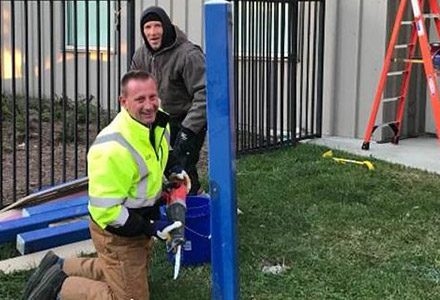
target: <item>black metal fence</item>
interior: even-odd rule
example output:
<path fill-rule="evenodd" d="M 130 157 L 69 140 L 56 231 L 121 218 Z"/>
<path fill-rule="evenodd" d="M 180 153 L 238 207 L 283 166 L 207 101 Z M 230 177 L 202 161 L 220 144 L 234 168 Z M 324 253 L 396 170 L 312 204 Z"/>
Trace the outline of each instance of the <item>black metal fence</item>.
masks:
<path fill-rule="evenodd" d="M 0 208 L 32 192 L 86 175 L 86 156 L 88 148 L 99 130 L 109 122 L 118 110 L 119 79 L 127 67 L 135 47 L 135 0 L 103 0 L 17 1 L 0 1 Z M 235 82 L 237 122 L 237 147 L 239 154 L 293 144 L 300 139 L 320 136 L 321 130 L 323 54 L 325 1 L 271 0 L 232 0 L 234 6 Z"/>
<path fill-rule="evenodd" d="M 299 140 L 321 136 L 323 68 L 325 0 L 234 0 L 234 36 L 236 114 L 237 126 L 237 148 L 240 153 L 263 150 L 293 144 Z"/>
<path fill-rule="evenodd" d="M 0 1 L 0 89 L 1 93 L 0 104 L 0 207 L 14 201 L 18 198 L 45 187 L 75 179 L 86 175 L 86 158 L 87 150 L 99 130 L 109 122 L 118 109 L 119 80 L 126 67 L 134 48 L 133 27 L 134 18 L 128 18 L 133 15 L 134 1 L 109 0 L 105 1 L 12 1 Z"/>

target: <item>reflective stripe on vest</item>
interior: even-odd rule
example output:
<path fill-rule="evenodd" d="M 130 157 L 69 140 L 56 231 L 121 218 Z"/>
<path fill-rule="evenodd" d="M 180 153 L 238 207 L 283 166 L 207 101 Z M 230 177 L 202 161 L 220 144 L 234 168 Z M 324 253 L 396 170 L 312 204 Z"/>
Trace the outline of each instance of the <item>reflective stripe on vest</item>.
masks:
<path fill-rule="evenodd" d="M 170 133 L 165 127 L 164 130 L 164 136 L 166 140 L 168 147 L 170 147 Z"/>
<path fill-rule="evenodd" d="M 112 198 L 90 197 L 90 205 L 98 207 L 111 207 L 115 205 L 122 204 L 128 208 L 139 208 L 149 206 L 153 206 L 161 194 L 160 189 L 157 194 L 150 198 L 148 198 L 147 189 L 147 183 L 148 167 L 140 155 L 125 139 L 120 133 L 112 133 L 97 137 L 93 145 L 96 145 L 109 142 L 117 142 L 131 154 L 135 161 L 138 167 L 140 180 L 137 184 L 137 198 Z"/>
<path fill-rule="evenodd" d="M 116 220 L 115 220 L 108 224 L 115 227 L 118 227 L 123 226 L 126 222 L 129 216 L 129 215 L 128 211 L 126 207 L 122 206 L 121 209 L 120 213 Z"/>

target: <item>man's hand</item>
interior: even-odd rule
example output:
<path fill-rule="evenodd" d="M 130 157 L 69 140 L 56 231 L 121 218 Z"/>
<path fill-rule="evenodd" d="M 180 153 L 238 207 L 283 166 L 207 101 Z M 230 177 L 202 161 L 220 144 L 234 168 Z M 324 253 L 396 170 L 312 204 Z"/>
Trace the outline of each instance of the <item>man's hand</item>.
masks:
<path fill-rule="evenodd" d="M 195 150 L 195 146 L 194 139 L 196 135 L 196 134 L 189 129 L 182 127 L 178 134 L 177 135 L 176 140 L 173 146 L 173 152 L 174 150 L 176 156 L 179 160 L 184 168 L 186 168 L 188 163 L 189 158 L 193 153 Z"/>
<path fill-rule="evenodd" d="M 182 184 L 186 187 L 187 193 L 191 190 L 191 181 L 189 176 L 184 169 L 179 166 L 177 166 L 170 169 L 171 173 L 169 177 L 169 181 L 172 183 L 176 183 L 177 185 Z"/>
<path fill-rule="evenodd" d="M 157 220 L 159 221 L 154 221 L 153 225 L 155 229 L 155 236 L 156 236 L 160 239 L 167 242 L 167 245 L 172 242 L 173 238 L 171 233 L 173 230 L 181 228 L 183 225 L 183 223 L 179 221 L 172 222 Z"/>

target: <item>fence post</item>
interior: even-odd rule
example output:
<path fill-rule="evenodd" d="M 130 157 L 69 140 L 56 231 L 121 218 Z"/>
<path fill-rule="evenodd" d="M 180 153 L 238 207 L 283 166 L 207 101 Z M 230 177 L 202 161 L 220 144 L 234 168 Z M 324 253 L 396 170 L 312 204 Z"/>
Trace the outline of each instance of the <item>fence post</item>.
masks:
<path fill-rule="evenodd" d="M 130 68 L 132 57 L 135 51 L 135 36 L 136 28 L 135 9 L 136 5 L 134 0 L 128 0 L 127 3 L 127 70 Z"/>
<path fill-rule="evenodd" d="M 232 39 L 232 15 L 231 2 L 219 0 L 205 2 L 205 21 L 207 80 L 207 94 L 209 153 L 209 171 L 211 202 L 211 230 L 212 242 L 211 246 L 212 262 L 212 299 L 238 299 L 239 290 L 237 274 L 238 264 L 237 260 L 236 231 L 236 214 L 237 210 L 235 190 L 235 134 L 233 78 Z"/>

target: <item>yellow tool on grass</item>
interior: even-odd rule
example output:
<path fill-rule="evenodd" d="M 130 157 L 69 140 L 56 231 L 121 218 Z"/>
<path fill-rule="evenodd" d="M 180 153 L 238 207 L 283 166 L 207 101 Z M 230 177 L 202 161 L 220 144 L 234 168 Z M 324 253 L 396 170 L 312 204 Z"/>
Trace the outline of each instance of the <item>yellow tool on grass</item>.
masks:
<path fill-rule="evenodd" d="M 351 163 L 360 165 L 365 166 L 370 170 L 374 170 L 375 169 L 373 164 L 369 161 L 368 160 L 362 161 L 355 160 L 342 158 L 334 157 L 333 158 L 333 154 L 332 150 L 328 150 L 330 151 L 326 151 L 322 156 L 322 157 L 327 158 L 331 158 L 335 161 L 342 164 Z"/>

